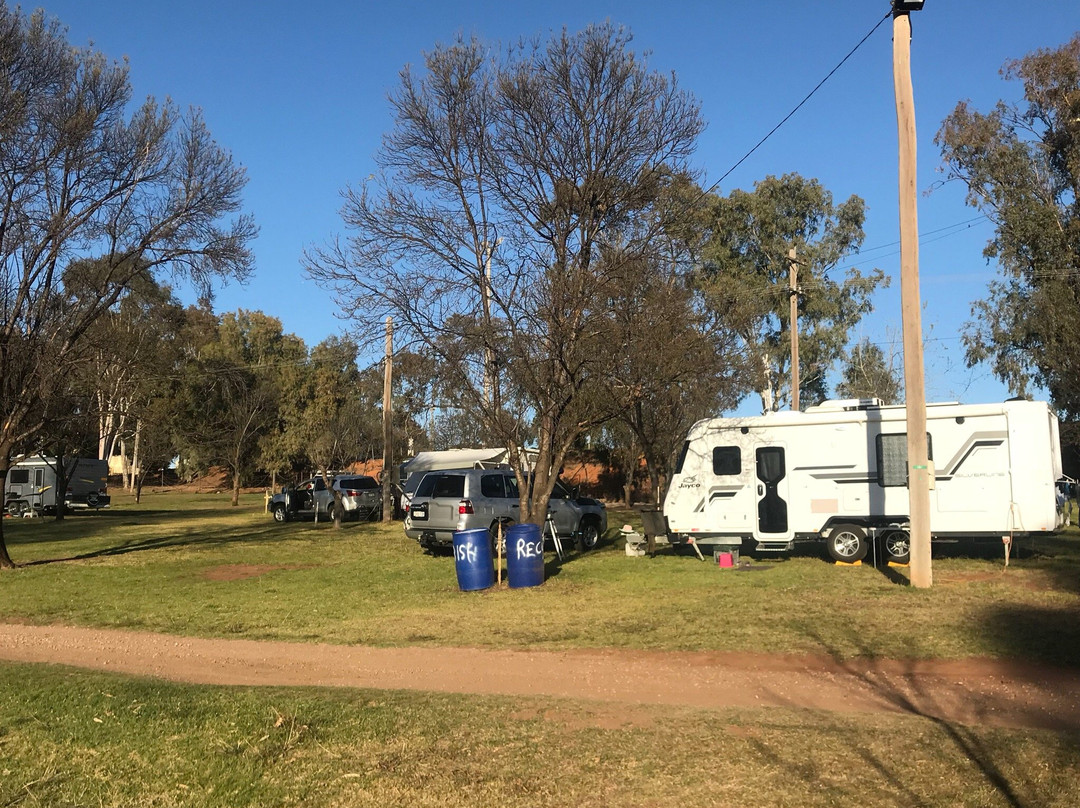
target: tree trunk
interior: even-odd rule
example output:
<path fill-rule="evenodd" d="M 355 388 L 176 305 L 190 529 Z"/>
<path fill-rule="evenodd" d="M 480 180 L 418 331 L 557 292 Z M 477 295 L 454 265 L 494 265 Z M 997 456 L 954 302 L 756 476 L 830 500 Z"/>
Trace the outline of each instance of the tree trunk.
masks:
<path fill-rule="evenodd" d="M 55 461 L 56 465 L 54 472 L 56 477 L 55 506 L 55 521 L 63 521 L 66 514 L 66 494 L 70 477 L 74 474 L 74 463 L 70 474 L 67 470 L 65 460 L 65 452 L 58 449 Z"/>
<path fill-rule="evenodd" d="M 140 467 L 141 463 L 140 453 L 141 443 L 141 430 L 142 424 L 141 419 L 136 419 L 135 431 L 132 452 L 132 466 L 131 470 L 132 488 L 133 490 L 141 488 L 141 471 Z M 136 502 L 139 493 L 136 490 Z"/>
<path fill-rule="evenodd" d="M 235 507 L 239 505 L 239 501 L 241 482 L 241 476 L 238 464 L 233 470 L 232 492 L 231 505 Z"/>
<path fill-rule="evenodd" d="M 16 567 L 8 552 L 4 536 L 4 526 L 3 515 L 0 513 L 0 569 L 10 569 Z M 11 465 L 10 461 L 10 457 L 0 453 L 0 482 L 3 482 L 3 490 L 6 490 L 6 477 Z M 1 501 L 0 504 L 6 504 Z"/>
<path fill-rule="evenodd" d="M 659 504 L 662 500 L 662 496 L 660 486 L 660 474 L 654 463 L 649 463 L 649 474 L 652 490 L 653 504 Z"/>
<path fill-rule="evenodd" d="M 131 486 L 129 474 L 130 466 L 128 460 L 126 438 L 120 437 L 119 442 L 121 461 L 121 475 L 123 488 L 127 491 L 131 490 Z"/>
<path fill-rule="evenodd" d="M 343 509 L 341 506 L 341 492 L 333 489 L 327 468 L 321 467 L 320 472 L 324 484 L 331 494 L 334 504 L 331 508 L 333 523 L 335 529 L 341 529 Z"/>
<path fill-rule="evenodd" d="M 99 415 L 98 459 L 108 460 L 111 449 L 111 444 L 109 440 L 109 435 L 111 431 L 112 417 L 111 412 L 104 414 L 104 400 L 100 390 L 97 394 L 99 412 L 103 413 Z"/>

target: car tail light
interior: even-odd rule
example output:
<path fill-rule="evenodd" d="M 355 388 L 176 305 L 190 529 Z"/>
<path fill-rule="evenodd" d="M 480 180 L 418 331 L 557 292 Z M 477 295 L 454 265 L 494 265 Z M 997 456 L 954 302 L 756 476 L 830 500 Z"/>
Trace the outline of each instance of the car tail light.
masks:
<path fill-rule="evenodd" d="M 470 500 L 466 499 L 459 502 L 459 515 L 470 515 L 474 514 L 473 506 Z"/>
<path fill-rule="evenodd" d="M 342 496 L 352 497 L 359 496 L 360 491 L 350 490 L 342 490 Z"/>

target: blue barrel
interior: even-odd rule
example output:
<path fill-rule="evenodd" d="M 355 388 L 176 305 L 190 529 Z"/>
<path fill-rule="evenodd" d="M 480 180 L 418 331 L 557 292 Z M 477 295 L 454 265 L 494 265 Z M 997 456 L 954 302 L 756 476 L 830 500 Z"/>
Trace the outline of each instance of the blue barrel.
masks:
<path fill-rule="evenodd" d="M 490 535 L 486 528 L 456 531 L 453 535 L 453 548 L 456 571 L 459 587 L 463 591 L 471 591 L 485 589 L 492 586 L 494 582 L 494 568 L 492 556 Z"/>
<path fill-rule="evenodd" d="M 508 583 L 511 588 L 518 588 L 540 586 L 544 580 L 543 540 L 540 526 L 530 523 L 510 525 L 505 534 L 505 540 L 507 561 Z"/>

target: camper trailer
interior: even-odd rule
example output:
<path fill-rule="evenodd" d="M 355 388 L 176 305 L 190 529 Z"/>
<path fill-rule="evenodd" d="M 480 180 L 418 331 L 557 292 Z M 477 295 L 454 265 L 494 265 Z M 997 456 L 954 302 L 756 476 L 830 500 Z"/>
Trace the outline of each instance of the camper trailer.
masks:
<path fill-rule="evenodd" d="M 797 541 L 823 540 L 832 559 L 850 563 L 864 558 L 872 541 L 879 544 L 890 559 L 903 563 L 909 556 L 909 493 L 907 487 L 906 412 L 904 406 L 884 406 L 876 398 L 825 402 L 801 412 L 780 412 L 754 417 L 706 419 L 694 424 L 680 454 L 663 506 L 669 543 L 708 545 L 716 552 L 747 547 L 758 552 L 789 552 Z M 927 406 L 927 434 L 932 479 L 930 527 L 933 539 L 994 538 L 1052 531 L 1058 526 L 1055 483 L 1062 472 L 1057 418 L 1046 403 L 1015 400 L 997 404 L 932 404 Z"/>
<path fill-rule="evenodd" d="M 34 457 L 20 458 L 9 470 L 4 484 L 4 506 L 7 513 L 14 516 L 32 513 L 50 513 L 56 510 L 58 489 L 55 458 Z M 69 509 L 91 508 L 96 509 L 108 507 L 110 503 L 107 487 L 108 463 L 103 460 L 80 458 L 67 458 L 64 463 L 69 473 L 64 505 Z"/>

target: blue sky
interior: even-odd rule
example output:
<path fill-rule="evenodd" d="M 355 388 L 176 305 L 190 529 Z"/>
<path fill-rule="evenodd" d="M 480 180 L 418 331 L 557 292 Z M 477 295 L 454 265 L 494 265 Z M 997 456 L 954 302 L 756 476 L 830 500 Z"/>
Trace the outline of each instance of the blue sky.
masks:
<path fill-rule="evenodd" d="M 255 244 L 256 274 L 248 284 L 218 291 L 216 310 L 261 309 L 312 345 L 343 329 L 326 292 L 304 277 L 299 264 L 303 249 L 341 232 L 340 191 L 371 174 L 381 135 L 391 127 L 387 97 L 405 63 L 420 64 L 423 52 L 461 32 L 503 43 L 605 20 L 627 26 L 654 69 L 676 73 L 682 85 L 700 100 L 708 127 L 694 160 L 709 185 L 720 177 L 799 102 L 889 12 L 888 0 L 734 0 L 654 2 L 580 0 L 522 4 L 465 0 L 453 3 L 426 2 L 195 0 L 167 4 L 152 0 L 48 0 L 40 5 L 66 25 L 73 45 L 92 44 L 112 59 L 129 58 L 136 100 L 148 95 L 202 108 L 213 135 L 249 172 L 245 201 L 262 230 Z M 964 203 L 964 188 L 954 182 L 940 187 L 940 155 L 932 140 L 942 120 L 961 98 L 986 111 L 998 98 L 1016 99 L 1020 89 L 998 75 L 1003 63 L 1038 48 L 1056 48 L 1080 29 L 1080 2 L 1055 0 L 1024 4 L 994 0 L 927 0 L 924 10 L 913 14 L 912 66 L 918 132 L 920 253 L 928 400 L 993 401 L 1008 395 L 985 367 L 965 368 L 959 332 L 995 270 L 981 255 L 992 228 Z M 849 262 L 862 268 L 881 267 L 894 281 L 875 297 L 875 309 L 855 336 L 866 335 L 900 357 L 900 321 L 896 125 L 892 83 L 892 22 L 887 20 L 803 108 L 718 187 L 720 193 L 749 188 L 764 176 L 795 172 L 820 180 L 838 202 L 855 193 L 868 203 L 864 252 Z"/>

